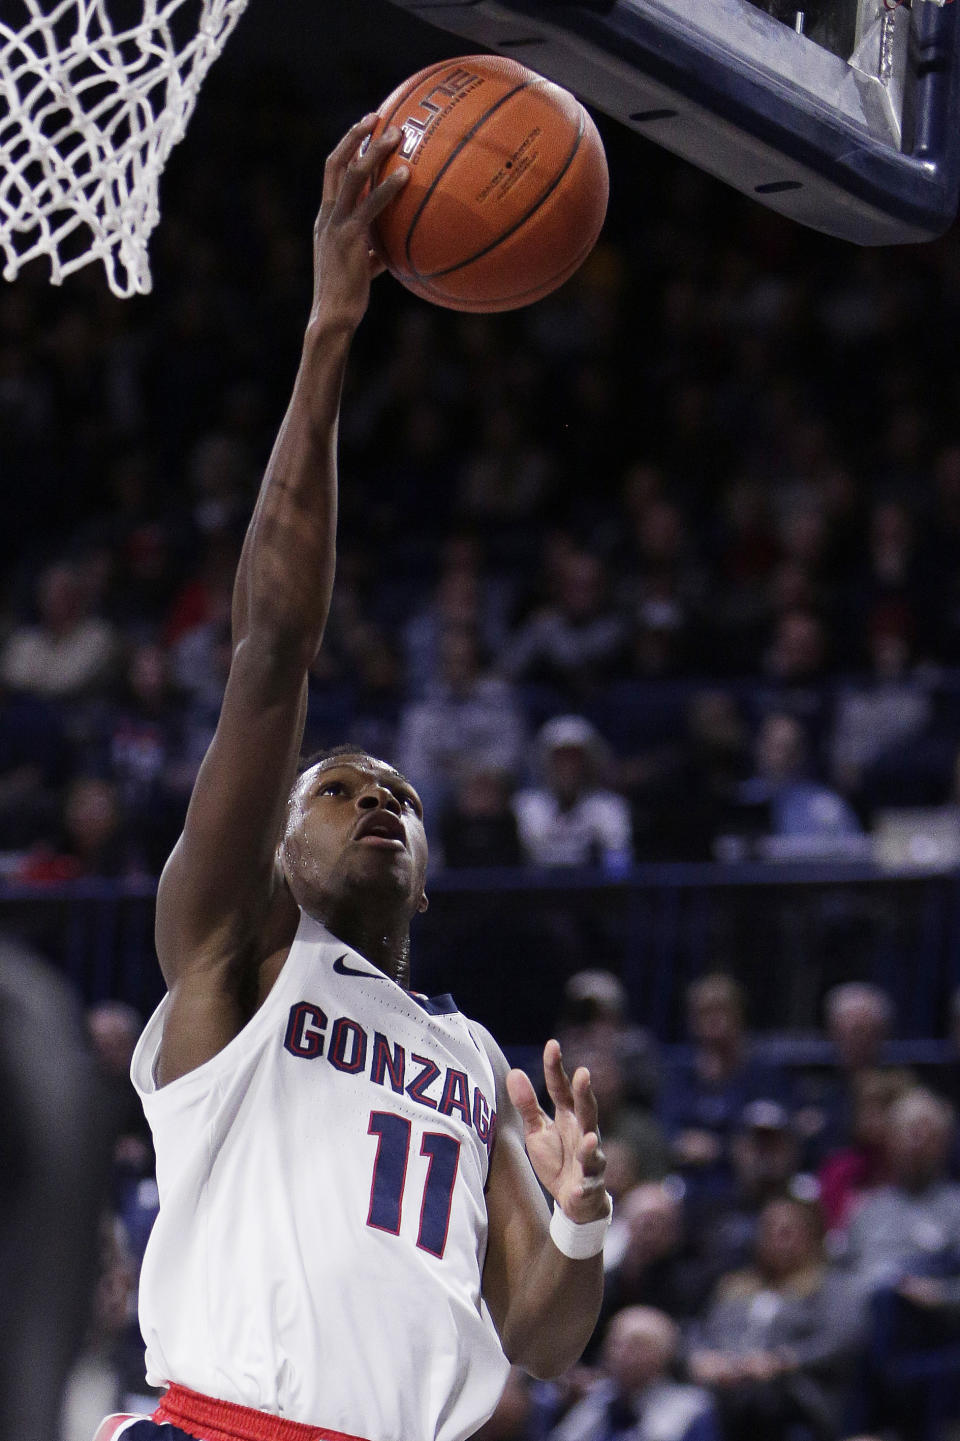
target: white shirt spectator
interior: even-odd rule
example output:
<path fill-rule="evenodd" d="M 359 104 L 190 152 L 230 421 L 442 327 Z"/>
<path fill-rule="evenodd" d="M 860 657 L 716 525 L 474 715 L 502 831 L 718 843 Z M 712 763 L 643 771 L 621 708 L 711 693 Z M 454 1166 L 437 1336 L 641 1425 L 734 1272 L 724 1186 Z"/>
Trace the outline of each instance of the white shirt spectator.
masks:
<path fill-rule="evenodd" d="M 522 845 L 529 864 L 541 867 L 575 867 L 599 864 L 609 870 L 623 870 L 632 862 L 630 811 L 626 800 L 614 792 L 600 788 L 587 790 L 568 808 L 562 808 L 558 798 L 549 790 L 536 788 L 518 791 L 513 802 Z"/>

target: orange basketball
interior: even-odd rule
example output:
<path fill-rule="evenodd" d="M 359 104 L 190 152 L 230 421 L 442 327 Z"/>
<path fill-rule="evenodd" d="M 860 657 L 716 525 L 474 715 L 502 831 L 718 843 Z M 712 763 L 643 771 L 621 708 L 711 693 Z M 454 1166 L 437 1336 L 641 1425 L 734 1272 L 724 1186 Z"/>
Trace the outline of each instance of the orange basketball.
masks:
<path fill-rule="evenodd" d="M 598 130 L 581 103 L 569 92 L 510 59 L 490 55 L 454 58 L 425 68 L 399 86 L 380 106 L 376 135 L 392 123 L 403 131 L 403 140 L 381 169 L 381 180 L 399 163 L 410 167 L 410 180 L 376 220 L 371 240 L 391 273 L 412 292 L 437 304 L 459 310 L 490 312 L 520 307 L 547 295 L 572 275 L 594 247 L 605 217 L 609 187 L 606 160 Z"/>

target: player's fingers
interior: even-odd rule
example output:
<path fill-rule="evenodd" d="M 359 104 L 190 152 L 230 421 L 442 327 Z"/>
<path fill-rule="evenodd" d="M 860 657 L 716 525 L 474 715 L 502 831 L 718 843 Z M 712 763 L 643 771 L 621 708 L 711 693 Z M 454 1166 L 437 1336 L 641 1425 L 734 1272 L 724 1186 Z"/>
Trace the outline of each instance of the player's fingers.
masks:
<path fill-rule="evenodd" d="M 508 1095 L 521 1116 L 525 1132 L 539 1128 L 543 1121 L 544 1114 L 537 1099 L 535 1090 L 526 1073 L 518 1069 L 510 1069 L 506 1081 Z"/>
<path fill-rule="evenodd" d="M 383 134 L 370 141 L 366 148 L 351 159 L 343 174 L 336 203 L 337 210 L 343 215 L 352 214 L 362 193 L 377 171 L 402 138 L 402 133 L 398 127 L 390 126 Z"/>
<path fill-rule="evenodd" d="M 577 1160 L 586 1176 L 593 1178 L 602 1178 L 605 1171 L 606 1159 L 601 1147 L 599 1135 L 596 1131 L 590 1131 L 581 1140 L 576 1153 Z"/>
<path fill-rule="evenodd" d="M 362 225 L 369 225 L 402 189 L 409 179 L 410 171 L 406 166 L 399 166 L 367 195 L 357 210 L 358 219 Z"/>
<path fill-rule="evenodd" d="M 574 1112 L 581 1131 L 586 1132 L 596 1131 L 598 1122 L 598 1111 L 596 1099 L 590 1081 L 590 1074 L 586 1067 L 581 1066 L 575 1071 L 571 1084 Z"/>
<path fill-rule="evenodd" d="M 354 124 L 328 156 L 325 163 L 322 199 L 324 205 L 331 205 L 336 201 L 344 175 L 348 166 L 358 151 L 365 138 L 372 134 L 380 118 L 376 112 L 371 112 Z"/>
<path fill-rule="evenodd" d="M 554 1038 L 547 1042 L 544 1051 L 544 1077 L 547 1090 L 556 1109 L 573 1109 L 574 1097 L 569 1078 L 564 1067 L 560 1045 Z"/>

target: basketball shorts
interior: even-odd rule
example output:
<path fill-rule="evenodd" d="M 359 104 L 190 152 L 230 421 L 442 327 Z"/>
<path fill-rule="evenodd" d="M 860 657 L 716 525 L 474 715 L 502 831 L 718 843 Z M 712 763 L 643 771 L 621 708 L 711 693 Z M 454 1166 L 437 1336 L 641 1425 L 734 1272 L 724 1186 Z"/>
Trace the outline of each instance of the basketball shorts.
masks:
<path fill-rule="evenodd" d="M 151 1416 L 115 1415 L 105 1418 L 92 1441 L 363 1441 L 357 1437 L 319 1427 L 301 1424 L 280 1417 L 202 1395 L 181 1386 L 171 1385 Z"/>

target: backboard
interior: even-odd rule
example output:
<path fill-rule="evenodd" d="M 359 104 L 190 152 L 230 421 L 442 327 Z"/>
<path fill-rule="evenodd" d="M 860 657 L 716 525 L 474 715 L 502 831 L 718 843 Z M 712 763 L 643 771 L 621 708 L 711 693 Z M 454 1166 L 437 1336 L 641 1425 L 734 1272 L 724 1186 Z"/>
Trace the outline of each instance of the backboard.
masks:
<path fill-rule="evenodd" d="M 955 217 L 960 193 L 959 4 L 931 0 L 668 0 L 392 0 L 400 7 L 484 48 L 510 55 L 573 91 L 600 110 L 772 208 L 814 229 L 864 246 L 926 241 L 944 231 Z"/>

